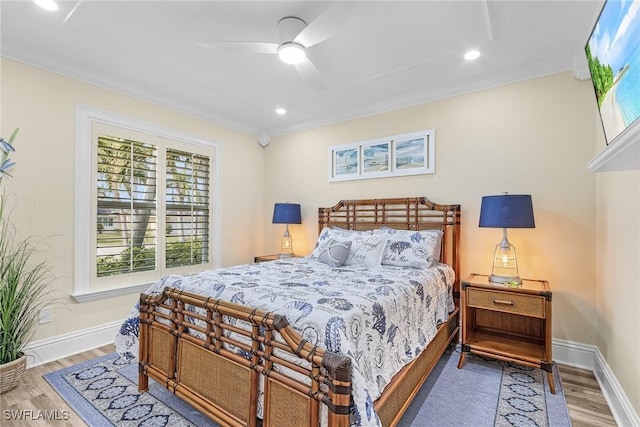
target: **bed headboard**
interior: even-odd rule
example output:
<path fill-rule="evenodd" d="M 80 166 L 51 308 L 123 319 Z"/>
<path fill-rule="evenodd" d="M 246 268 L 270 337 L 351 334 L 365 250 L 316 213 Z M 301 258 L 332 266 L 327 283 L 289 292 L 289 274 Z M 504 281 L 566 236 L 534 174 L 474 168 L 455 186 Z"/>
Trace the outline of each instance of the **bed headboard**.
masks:
<path fill-rule="evenodd" d="M 443 243 L 441 249 L 441 260 L 451 266 L 456 274 L 456 283 L 454 287 L 454 294 L 458 296 L 460 279 L 459 258 L 460 232 L 460 205 L 442 205 L 431 202 L 425 197 L 402 198 L 343 200 L 331 207 L 318 209 L 318 227 L 319 233 L 325 227 L 339 227 L 352 230 L 367 230 L 379 228 L 383 226 L 399 229 L 414 230 L 439 229 L 443 231 Z"/>

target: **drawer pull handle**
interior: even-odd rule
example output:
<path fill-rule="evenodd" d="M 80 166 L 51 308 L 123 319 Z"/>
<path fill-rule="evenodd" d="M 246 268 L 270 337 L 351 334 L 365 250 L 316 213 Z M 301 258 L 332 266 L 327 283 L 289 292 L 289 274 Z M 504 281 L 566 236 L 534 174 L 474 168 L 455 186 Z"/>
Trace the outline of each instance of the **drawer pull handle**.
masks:
<path fill-rule="evenodd" d="M 512 301 L 502 300 L 494 299 L 493 302 L 495 304 L 509 305 L 512 306 L 514 305 L 514 302 Z"/>

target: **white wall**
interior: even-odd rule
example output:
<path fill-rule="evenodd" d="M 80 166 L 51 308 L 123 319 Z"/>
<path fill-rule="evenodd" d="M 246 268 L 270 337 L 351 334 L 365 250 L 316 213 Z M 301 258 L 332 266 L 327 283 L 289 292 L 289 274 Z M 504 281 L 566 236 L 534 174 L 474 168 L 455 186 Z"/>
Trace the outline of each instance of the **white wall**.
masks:
<path fill-rule="evenodd" d="M 222 245 L 221 264 L 228 265 L 251 262 L 258 248 L 262 247 L 263 219 L 255 213 L 263 210 L 264 151 L 257 143 L 255 137 L 233 131 L 203 120 L 196 119 L 126 96 L 2 57 L 1 64 L 2 104 L 0 133 L 7 138 L 16 126 L 20 129 L 15 145 L 16 151 L 12 157 L 16 162 L 12 178 L 4 179 L 2 185 L 8 199 L 17 202 L 12 216 L 17 222 L 23 235 L 33 235 L 36 240 L 43 240 L 41 257 L 52 261 L 56 293 L 62 300 L 62 304 L 54 311 L 52 324 L 42 325 L 36 338 L 42 339 L 64 334 L 123 319 L 139 296 L 135 294 L 91 303 L 77 304 L 69 296 L 73 289 L 74 178 L 75 108 L 80 104 L 172 128 L 210 140 L 220 142 L 222 146 Z"/>
<path fill-rule="evenodd" d="M 597 345 L 619 382 L 636 413 L 640 415 L 640 171 L 600 172 L 597 177 L 597 302 L 598 325 L 597 332 Z"/>
<path fill-rule="evenodd" d="M 593 156 L 595 138 L 592 123 L 595 106 L 590 82 L 577 80 L 568 72 L 478 92 L 276 138 L 266 147 L 265 218 L 269 218 L 274 202 L 288 201 L 302 204 L 304 224 L 291 226 L 296 253 L 307 254 L 312 250 L 317 234 L 317 208 L 330 206 L 342 199 L 423 196 L 441 204 L 458 203 L 462 205 L 462 273 L 490 273 L 494 246 L 501 239 L 501 230 L 477 227 L 481 196 L 505 192 L 532 194 L 537 228 L 509 230 L 509 238 L 518 250 L 521 277 L 547 279 L 553 292 L 553 338 L 592 344 L 596 342 L 595 213 L 595 177 L 587 171 L 586 164 Z M 330 146 L 431 128 L 436 131 L 436 174 L 430 175 L 329 183 L 327 174 L 328 150 Z M 277 253 L 282 226 L 266 224 L 264 253 Z"/>

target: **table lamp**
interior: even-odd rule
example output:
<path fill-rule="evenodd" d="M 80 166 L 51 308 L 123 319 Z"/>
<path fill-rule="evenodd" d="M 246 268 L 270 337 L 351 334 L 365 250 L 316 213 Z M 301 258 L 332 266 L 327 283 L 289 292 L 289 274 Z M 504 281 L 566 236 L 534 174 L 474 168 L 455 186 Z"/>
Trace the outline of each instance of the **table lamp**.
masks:
<path fill-rule="evenodd" d="M 274 209 L 272 223 L 277 224 L 286 224 L 286 228 L 282 238 L 281 249 L 279 256 L 279 258 L 285 258 L 294 256 L 291 236 L 288 229 L 288 224 L 301 224 L 301 210 L 299 204 L 283 203 L 276 203 Z"/>
<path fill-rule="evenodd" d="M 479 223 L 479 227 L 503 228 L 503 236 L 501 241 L 495 248 L 493 262 L 492 273 L 489 278 L 489 282 L 508 284 L 521 285 L 523 280 L 519 277 L 515 247 L 507 239 L 507 228 L 535 228 L 531 195 L 517 195 L 503 194 L 505 195 L 484 196 L 482 200 Z"/>

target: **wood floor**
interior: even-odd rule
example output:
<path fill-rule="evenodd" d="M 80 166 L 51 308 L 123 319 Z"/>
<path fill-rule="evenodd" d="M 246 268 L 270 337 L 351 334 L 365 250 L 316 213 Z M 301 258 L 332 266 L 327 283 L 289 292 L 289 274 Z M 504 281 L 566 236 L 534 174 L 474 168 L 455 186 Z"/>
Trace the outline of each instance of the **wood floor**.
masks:
<path fill-rule="evenodd" d="M 113 344 L 33 368 L 26 371 L 21 384 L 15 389 L 1 395 L 0 406 L 2 413 L 0 423 L 3 427 L 46 426 L 82 426 L 86 425 L 66 404 L 41 376 L 46 373 L 57 370 L 110 353 L 114 351 Z M 559 369 L 573 427 L 615 427 L 616 423 L 592 372 L 563 365 L 559 365 Z M 52 414 L 59 419 L 49 421 L 37 418 L 38 413 L 45 413 Z M 23 420 L 10 419 L 16 414 L 22 414 Z"/>

